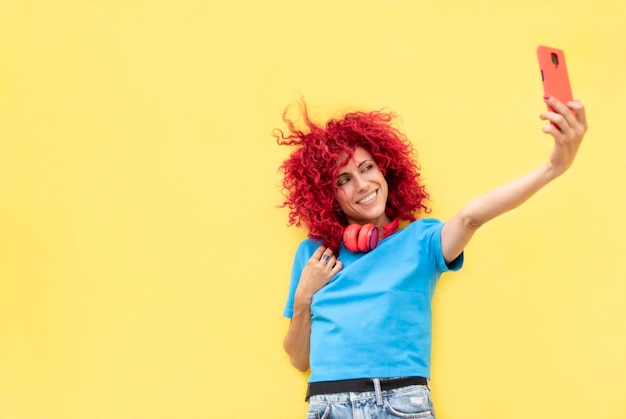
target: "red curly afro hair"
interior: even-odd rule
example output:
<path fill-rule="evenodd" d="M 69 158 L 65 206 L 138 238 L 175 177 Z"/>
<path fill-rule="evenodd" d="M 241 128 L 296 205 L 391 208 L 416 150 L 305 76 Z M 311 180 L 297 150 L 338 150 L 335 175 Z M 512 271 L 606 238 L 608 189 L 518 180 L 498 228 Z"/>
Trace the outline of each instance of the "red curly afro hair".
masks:
<path fill-rule="evenodd" d="M 341 119 L 330 119 L 324 127 L 313 123 L 309 117 L 306 104 L 302 102 L 302 116 L 307 132 L 297 129 L 294 121 L 287 117 L 288 107 L 283 114 L 283 120 L 288 128 L 288 134 L 277 128 L 273 133 L 279 145 L 291 146 L 295 149 L 279 168 L 284 174 L 282 185 L 286 199 L 281 206 L 289 208 L 289 225 L 306 226 L 311 239 L 321 240 L 322 244 L 338 252 L 344 229 L 348 223 L 335 198 L 336 178 L 339 157 L 344 153 L 348 156 L 342 165 L 352 158 L 355 149 L 360 146 L 372 155 L 388 184 L 389 191 L 387 209 L 390 215 L 414 222 L 419 211 L 429 212 L 425 202 L 429 197 L 420 181 L 419 167 L 416 160 L 416 154 L 407 138 L 392 125 L 396 113 L 379 111 L 346 113 Z"/>

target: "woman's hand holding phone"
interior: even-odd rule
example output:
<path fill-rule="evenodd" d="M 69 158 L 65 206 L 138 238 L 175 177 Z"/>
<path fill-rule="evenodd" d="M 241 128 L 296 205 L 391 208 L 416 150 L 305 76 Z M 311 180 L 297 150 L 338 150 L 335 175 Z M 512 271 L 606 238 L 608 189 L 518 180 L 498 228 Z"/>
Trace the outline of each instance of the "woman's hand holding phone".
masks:
<path fill-rule="evenodd" d="M 549 163 L 558 177 L 571 166 L 587 129 L 585 109 L 581 102 L 574 101 L 563 51 L 554 47 L 538 46 L 537 53 L 542 79 L 544 98 L 548 111 L 541 115 L 541 119 L 550 123 L 543 126 L 543 132 L 554 137 L 555 145 L 550 157 Z"/>

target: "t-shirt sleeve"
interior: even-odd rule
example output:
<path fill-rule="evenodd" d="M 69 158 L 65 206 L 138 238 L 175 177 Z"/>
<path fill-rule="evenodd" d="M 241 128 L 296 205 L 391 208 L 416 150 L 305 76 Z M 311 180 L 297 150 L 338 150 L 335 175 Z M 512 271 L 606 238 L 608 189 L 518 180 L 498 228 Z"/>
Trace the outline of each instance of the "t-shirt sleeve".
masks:
<path fill-rule="evenodd" d="M 290 282 L 287 299 L 283 312 L 283 316 L 287 318 L 292 318 L 293 314 L 294 306 L 295 293 L 300 280 L 302 271 L 305 265 L 312 253 L 312 245 L 311 241 L 307 239 L 300 243 L 295 255 L 291 271 Z"/>
<path fill-rule="evenodd" d="M 439 220 L 432 218 L 422 219 L 422 221 L 425 235 L 429 237 L 430 253 L 435 259 L 435 263 L 437 268 L 440 272 L 457 271 L 462 268 L 464 261 L 464 252 L 462 252 L 456 259 L 449 263 L 446 263 L 443 254 L 441 238 L 441 231 L 444 225 L 444 223 Z"/>

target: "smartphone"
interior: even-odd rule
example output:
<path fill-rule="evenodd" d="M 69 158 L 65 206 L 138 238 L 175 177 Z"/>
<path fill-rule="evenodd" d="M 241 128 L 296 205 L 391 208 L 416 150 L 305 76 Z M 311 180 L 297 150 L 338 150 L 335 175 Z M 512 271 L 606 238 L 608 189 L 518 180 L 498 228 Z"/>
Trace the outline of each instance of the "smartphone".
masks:
<path fill-rule="evenodd" d="M 554 97 L 564 104 L 573 100 L 573 97 L 568 74 L 564 53 L 562 50 L 545 46 L 538 46 L 537 51 L 538 59 L 541 72 L 544 94 Z M 550 111 L 554 111 L 551 107 L 547 107 Z"/>

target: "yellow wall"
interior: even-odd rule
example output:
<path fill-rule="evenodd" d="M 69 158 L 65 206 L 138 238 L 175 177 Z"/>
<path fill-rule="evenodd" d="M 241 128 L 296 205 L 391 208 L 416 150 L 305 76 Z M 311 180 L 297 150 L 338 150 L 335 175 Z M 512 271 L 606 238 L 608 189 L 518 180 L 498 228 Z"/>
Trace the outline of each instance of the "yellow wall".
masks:
<path fill-rule="evenodd" d="M 0 1 L 0 418 L 303 418 L 305 377 L 290 367 L 281 347 L 287 323 L 281 316 L 293 252 L 305 233 L 286 226 L 287 211 L 275 208 L 281 201 L 277 168 L 288 152 L 277 146 L 271 136 L 285 106 L 303 95 L 320 119 L 348 109 L 389 107 L 402 116 L 402 127 L 418 149 L 435 216 L 446 219 L 471 198 L 545 162 L 551 139 L 541 134 L 543 102 L 534 48 L 541 43 L 565 48 L 575 93 L 587 105 L 591 129 L 574 168 L 524 207 L 486 226 L 469 246 L 464 271 L 443 278 L 435 298 L 433 387 L 439 419 L 626 418 L 626 305 L 624 301 L 626 150 L 624 138 L 626 30 L 626 5 L 617 1 L 356 1 L 108 0 L 18 1 Z"/>

